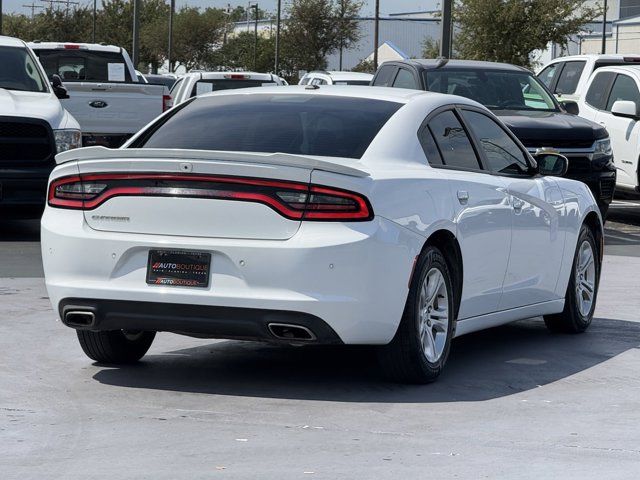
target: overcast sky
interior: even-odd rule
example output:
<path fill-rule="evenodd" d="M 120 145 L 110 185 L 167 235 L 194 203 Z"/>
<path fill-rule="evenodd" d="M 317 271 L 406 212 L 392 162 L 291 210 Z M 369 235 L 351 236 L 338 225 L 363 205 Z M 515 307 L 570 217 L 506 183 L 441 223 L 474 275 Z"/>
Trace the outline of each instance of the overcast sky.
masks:
<path fill-rule="evenodd" d="M 440 4 L 440 0 L 380 0 L 380 10 L 382 14 L 394 13 L 412 11 L 430 10 Z M 178 7 L 186 4 L 195 6 L 226 7 L 227 3 L 233 6 L 240 5 L 246 5 L 247 1 L 221 0 L 175 0 Z M 2 1 L 5 12 L 18 12 L 27 13 L 31 10 L 22 6 L 27 4 L 46 5 L 42 0 L 4 0 Z M 275 12 L 277 0 L 258 0 L 259 6 L 267 10 Z M 366 0 L 362 13 L 364 16 L 373 15 L 374 7 L 374 0 Z M 93 5 L 93 0 L 74 0 L 84 4 Z M 282 0 L 283 5 L 288 4 L 289 0 Z"/>

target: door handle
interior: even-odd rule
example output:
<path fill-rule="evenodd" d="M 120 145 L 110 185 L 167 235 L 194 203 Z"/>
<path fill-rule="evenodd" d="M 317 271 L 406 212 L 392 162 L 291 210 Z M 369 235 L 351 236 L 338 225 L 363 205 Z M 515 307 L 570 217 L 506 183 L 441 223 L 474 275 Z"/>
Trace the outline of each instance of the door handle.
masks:
<path fill-rule="evenodd" d="M 462 190 L 458 190 L 460 191 L 457 191 L 457 197 L 461 205 L 465 205 L 467 204 L 469 199 L 469 195 L 467 191 Z"/>
<path fill-rule="evenodd" d="M 513 208 L 516 213 L 520 213 L 521 212 L 525 202 L 523 200 L 514 197 L 512 203 Z"/>

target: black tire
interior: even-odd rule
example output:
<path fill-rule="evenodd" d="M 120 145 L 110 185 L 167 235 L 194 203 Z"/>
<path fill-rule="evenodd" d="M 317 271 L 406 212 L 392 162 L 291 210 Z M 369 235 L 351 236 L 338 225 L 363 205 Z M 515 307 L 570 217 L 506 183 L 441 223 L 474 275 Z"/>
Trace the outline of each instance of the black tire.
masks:
<path fill-rule="evenodd" d="M 109 364 L 127 364 L 134 363 L 141 359 L 146 353 L 150 347 L 155 337 L 155 332 L 139 332 L 125 333 L 121 330 L 111 331 L 91 331 L 77 330 L 77 334 L 79 342 L 85 354 L 90 358 L 100 363 Z"/>
<path fill-rule="evenodd" d="M 545 324 L 550 331 L 554 333 L 581 333 L 585 331 L 591 323 L 597 300 L 597 297 L 601 267 L 600 257 L 593 232 L 588 226 L 583 225 L 580 232 L 574 257 L 571 274 L 565 297 L 565 304 L 563 312 L 558 314 L 548 315 L 544 317 Z M 594 257 L 595 271 L 595 286 L 593 294 L 593 300 L 589 313 L 583 316 L 578 305 L 579 297 L 576 286 L 578 279 L 578 254 L 581 247 L 585 241 L 590 243 Z"/>
<path fill-rule="evenodd" d="M 378 358 L 383 371 L 389 379 L 400 383 L 423 384 L 433 382 L 440 374 L 447 360 L 455 327 L 454 292 L 452 278 L 445 259 L 438 247 L 429 246 L 422 252 L 417 261 L 402 319 L 393 340 L 387 345 L 378 348 Z M 419 313 L 420 289 L 427 274 L 434 268 L 438 270 L 443 277 L 447 292 L 449 319 L 443 351 L 438 360 L 434 362 L 429 361 L 424 352 L 420 338 L 420 322 Z"/>

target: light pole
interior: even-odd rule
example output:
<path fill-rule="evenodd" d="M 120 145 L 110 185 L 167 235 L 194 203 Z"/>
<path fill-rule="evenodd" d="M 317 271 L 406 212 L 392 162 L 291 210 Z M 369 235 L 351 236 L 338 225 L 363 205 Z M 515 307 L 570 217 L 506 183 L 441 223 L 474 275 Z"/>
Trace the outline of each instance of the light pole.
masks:
<path fill-rule="evenodd" d="M 96 41 L 96 25 L 97 5 L 97 0 L 94 0 L 93 5 L 93 16 L 92 25 L 92 41 L 95 45 Z"/>
<path fill-rule="evenodd" d="M 141 0 L 133 0 L 134 4 L 133 17 L 133 36 L 132 55 L 132 59 L 135 69 L 139 68 L 138 67 L 139 57 L 139 36 L 140 18 Z"/>
<path fill-rule="evenodd" d="M 169 73 L 173 73 L 172 58 L 173 36 L 173 19 L 175 8 L 175 0 L 170 0 L 169 24 L 168 45 L 168 53 L 167 57 L 168 61 L 168 69 Z"/>
<path fill-rule="evenodd" d="M 2 31 L 3 15 L 2 4 L 2 0 L 0 0 L 0 35 L 4 34 L 3 33 Z"/>
<path fill-rule="evenodd" d="M 452 29 L 452 6 L 453 0 L 443 0 L 442 13 L 441 39 L 440 44 L 440 56 L 446 58 L 450 58 L 452 51 L 451 47 Z"/>
<path fill-rule="evenodd" d="M 607 12 L 607 0 L 604 0 L 604 10 L 603 14 L 602 31 L 602 44 L 601 53 L 604 54 L 606 53 L 606 34 Z"/>
<path fill-rule="evenodd" d="M 275 66 L 274 73 L 279 76 L 279 64 L 280 42 L 281 15 L 281 0 L 278 0 L 277 5 L 276 33 L 275 44 Z"/>
<path fill-rule="evenodd" d="M 375 0 L 375 7 L 374 30 L 374 57 L 373 61 L 374 65 L 374 70 L 377 70 L 378 66 L 378 55 L 379 33 L 379 0 Z"/>
<path fill-rule="evenodd" d="M 252 5 L 252 7 L 254 10 L 255 19 L 254 30 L 254 34 L 255 38 L 254 42 L 253 63 L 253 70 L 257 72 L 257 58 L 258 36 L 258 14 L 259 10 L 257 2 Z"/>

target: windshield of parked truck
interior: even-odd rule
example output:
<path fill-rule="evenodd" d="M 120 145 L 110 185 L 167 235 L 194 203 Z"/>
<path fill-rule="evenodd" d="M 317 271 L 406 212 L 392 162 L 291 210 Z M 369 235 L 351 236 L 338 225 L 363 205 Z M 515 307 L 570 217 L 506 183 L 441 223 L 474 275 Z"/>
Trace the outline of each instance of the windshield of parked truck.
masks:
<path fill-rule="evenodd" d="M 431 91 L 462 96 L 476 101 L 493 110 L 522 110 L 557 111 L 558 107 L 536 77 L 527 72 L 472 69 L 467 70 L 459 69 L 442 69 L 425 71 L 426 88 Z"/>
<path fill-rule="evenodd" d="M 48 91 L 46 80 L 42 77 L 35 60 L 26 48 L 1 46 L 0 49 L 0 88 L 8 90 L 19 91 L 39 92 L 43 93 Z"/>
<path fill-rule="evenodd" d="M 79 48 L 75 49 L 66 48 L 49 50 L 39 49 L 35 50 L 46 73 L 50 77 L 55 74 L 59 75 L 64 82 L 97 82 L 104 83 L 133 82 L 122 54 L 118 52 L 91 51 Z M 134 82 L 138 82 L 137 77 Z"/>

